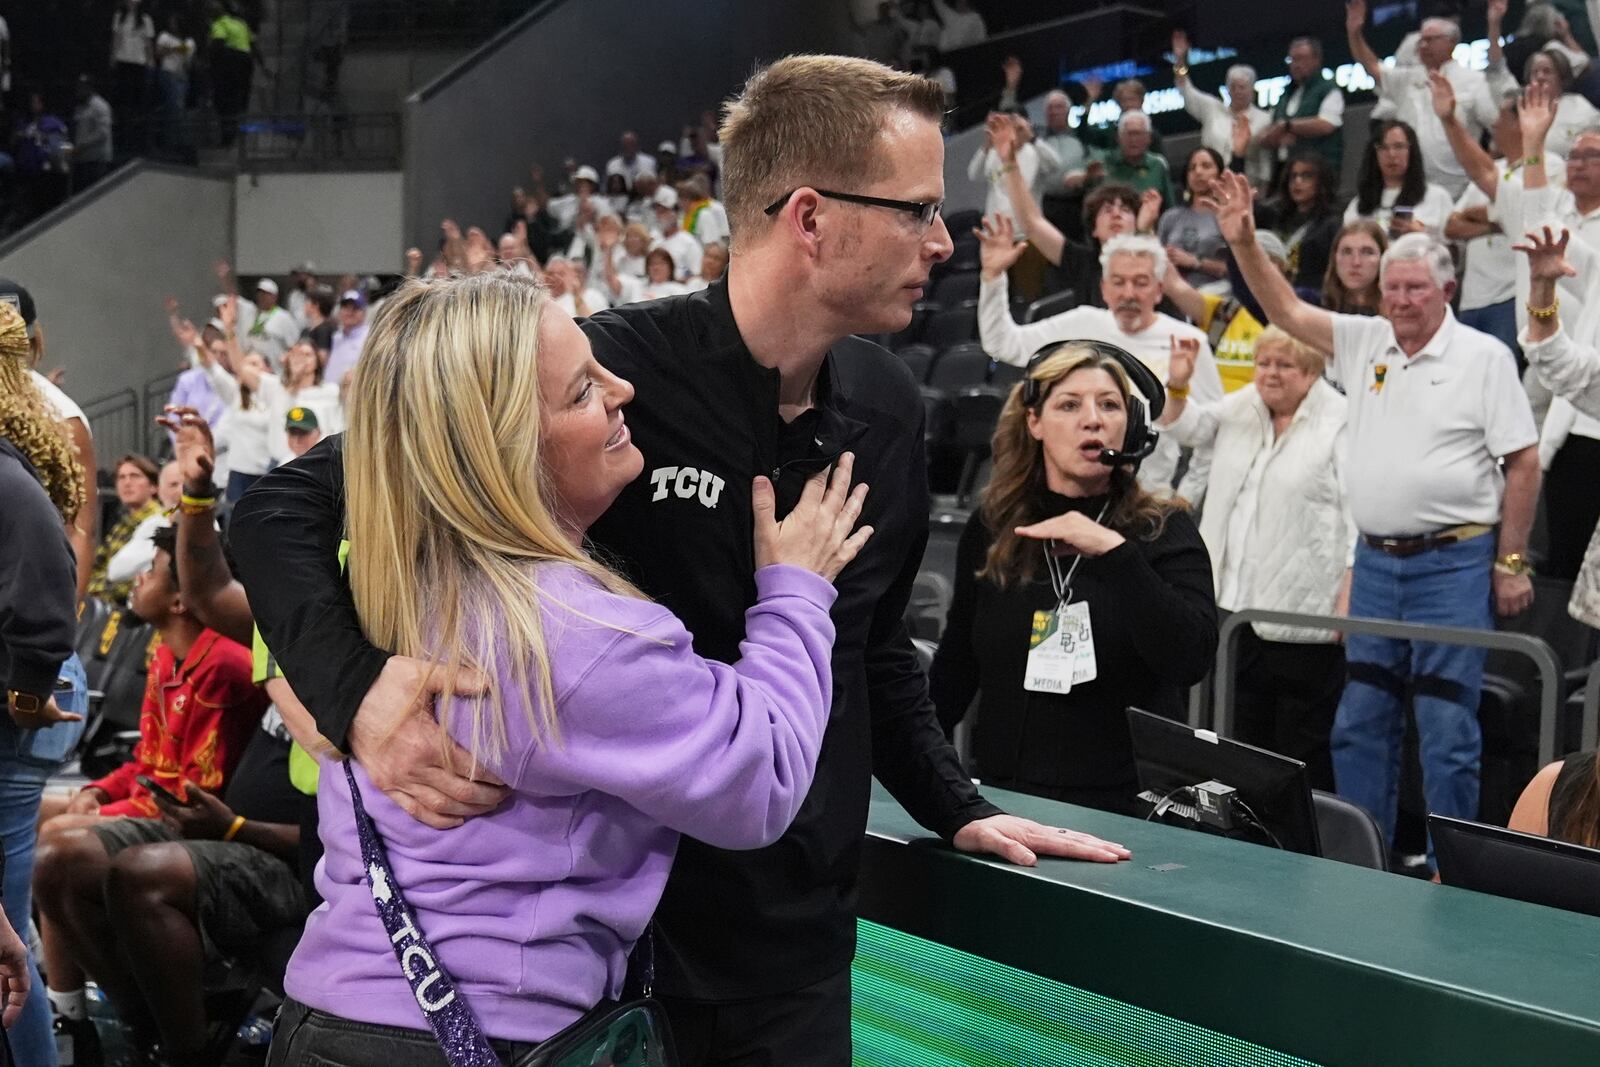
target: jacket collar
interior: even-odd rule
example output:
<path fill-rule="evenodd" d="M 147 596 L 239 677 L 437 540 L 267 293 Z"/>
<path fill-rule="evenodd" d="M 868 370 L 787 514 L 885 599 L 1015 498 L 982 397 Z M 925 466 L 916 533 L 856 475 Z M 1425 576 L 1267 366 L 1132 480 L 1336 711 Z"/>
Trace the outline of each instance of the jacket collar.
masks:
<path fill-rule="evenodd" d="M 751 417 L 756 418 L 767 412 L 776 421 L 781 374 L 775 369 L 763 366 L 756 361 L 743 340 L 732 311 L 725 276 L 689 298 L 700 306 L 699 333 L 708 355 L 736 375 L 751 406 Z M 831 457 L 843 451 L 867 430 L 866 413 L 853 403 L 849 384 L 840 373 L 838 350 L 841 344 L 835 343 L 825 355 L 816 383 L 815 406 L 818 412 L 817 439 L 822 451 Z"/>

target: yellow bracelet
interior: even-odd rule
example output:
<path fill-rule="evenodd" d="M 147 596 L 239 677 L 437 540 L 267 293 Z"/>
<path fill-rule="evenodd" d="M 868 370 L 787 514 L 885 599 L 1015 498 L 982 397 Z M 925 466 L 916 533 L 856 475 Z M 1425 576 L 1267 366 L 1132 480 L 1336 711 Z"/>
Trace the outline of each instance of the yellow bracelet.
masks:
<path fill-rule="evenodd" d="M 183 491 L 180 497 L 180 505 L 188 513 L 187 508 L 193 508 L 204 509 L 214 507 L 217 502 L 218 498 L 215 494 L 204 497 L 194 497 Z"/>
<path fill-rule="evenodd" d="M 245 817 L 236 815 L 231 825 L 221 839 L 226 842 L 232 841 L 240 829 L 245 825 L 246 821 Z"/>
<path fill-rule="evenodd" d="M 1167 394 L 1174 399 L 1186 399 L 1190 393 L 1190 387 L 1176 387 L 1169 385 L 1165 387 Z"/>
<path fill-rule="evenodd" d="M 1542 320 L 1550 319 L 1556 316 L 1560 308 L 1559 298 L 1556 298 L 1548 307 L 1540 308 L 1534 307 L 1531 303 L 1527 305 L 1527 310 L 1530 317 Z"/>

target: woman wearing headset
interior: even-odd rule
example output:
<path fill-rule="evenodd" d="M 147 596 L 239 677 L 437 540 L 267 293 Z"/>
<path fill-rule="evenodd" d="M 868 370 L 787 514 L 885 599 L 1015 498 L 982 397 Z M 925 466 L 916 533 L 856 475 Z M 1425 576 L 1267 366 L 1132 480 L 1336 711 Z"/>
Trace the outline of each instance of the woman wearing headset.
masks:
<path fill-rule="evenodd" d="M 947 625 L 930 674 L 932 694 L 947 733 L 963 718 L 976 695 L 979 710 L 973 738 L 974 772 L 988 784 L 1121 813 L 1135 813 L 1136 777 L 1125 710 L 1129 705 L 1180 718 L 1187 688 L 1204 677 L 1215 656 L 1217 623 L 1208 553 L 1185 503 L 1155 497 L 1139 488 L 1133 473 L 1154 444 L 1141 392 L 1159 415 L 1165 391 L 1138 359 L 1110 344 L 1072 340 L 1036 355 L 1004 406 L 995 434 L 993 476 L 959 543 L 955 589 Z"/>

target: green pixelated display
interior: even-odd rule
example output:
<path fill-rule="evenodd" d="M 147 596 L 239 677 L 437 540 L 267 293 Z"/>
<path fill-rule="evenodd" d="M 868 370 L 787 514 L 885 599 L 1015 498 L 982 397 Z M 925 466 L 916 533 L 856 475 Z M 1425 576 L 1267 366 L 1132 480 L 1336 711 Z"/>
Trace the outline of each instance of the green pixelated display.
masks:
<path fill-rule="evenodd" d="M 852 969 L 854 1064 L 860 1067 L 1315 1067 L 1307 1061 L 883 926 L 861 920 L 857 953 Z"/>

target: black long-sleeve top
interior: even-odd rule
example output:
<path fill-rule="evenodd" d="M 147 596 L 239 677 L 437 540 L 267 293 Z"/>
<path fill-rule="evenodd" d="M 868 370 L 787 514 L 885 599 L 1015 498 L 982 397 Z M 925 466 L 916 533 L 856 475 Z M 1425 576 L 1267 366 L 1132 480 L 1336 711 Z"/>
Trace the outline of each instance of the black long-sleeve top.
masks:
<path fill-rule="evenodd" d="M 1002 588 L 991 580 L 977 578 L 993 538 L 978 512 L 970 519 L 959 542 L 953 600 L 929 680 L 941 723 L 952 730 L 978 697 L 972 749 L 978 775 L 986 784 L 1126 811 L 1113 797 L 1131 803 L 1137 787 L 1125 710 L 1129 705 L 1181 719 L 1187 687 L 1203 679 L 1216 656 L 1218 627 L 1209 555 L 1187 511 L 1170 514 L 1161 536 L 1149 541 L 1132 537 L 1104 556 L 1083 558 L 1072 581 L 1072 601 L 1088 601 L 1098 676 L 1063 695 L 1026 691 L 1024 681 L 1034 612 L 1054 610 L 1056 601 L 1039 543 L 1035 580 Z M 1106 497 L 1069 498 L 1050 493 L 1041 496 L 1035 521 L 1071 510 L 1097 516 Z"/>
<path fill-rule="evenodd" d="M 76 563 L 60 517 L 26 457 L 8 441 L 0 438 L 0 693 L 8 689 L 47 699 L 51 695 L 62 663 L 72 654 L 76 623 Z"/>
<path fill-rule="evenodd" d="M 921 395 L 902 361 L 858 337 L 834 345 L 818 377 L 816 410 L 789 426 L 778 417 L 779 373 L 757 364 L 740 338 L 723 281 L 699 293 L 604 311 L 582 324 L 598 360 L 637 389 L 625 415 L 645 468 L 588 534 L 602 552 L 687 625 L 700 655 L 730 663 L 739 657 L 746 610 L 755 600 L 751 487 L 757 473 L 774 480 L 780 517 L 796 504 L 806 479 L 848 450 L 856 453 L 855 478 L 871 486 L 861 521 L 876 530 L 864 550 L 836 580 L 833 705 L 811 792 L 788 833 L 767 849 L 733 853 L 684 838 L 654 922 L 657 985 L 671 995 L 725 1001 L 804 988 L 847 967 L 854 953 L 855 885 L 873 775 L 929 830 L 947 837 L 974 819 L 998 813 L 974 788 L 940 728 L 903 617 L 928 534 Z M 263 637 L 326 737 L 343 748 L 354 712 L 387 657 L 364 639 L 336 555 L 343 522 L 342 439 L 335 437 L 264 477 L 239 503 L 229 528 L 235 558 Z"/>

